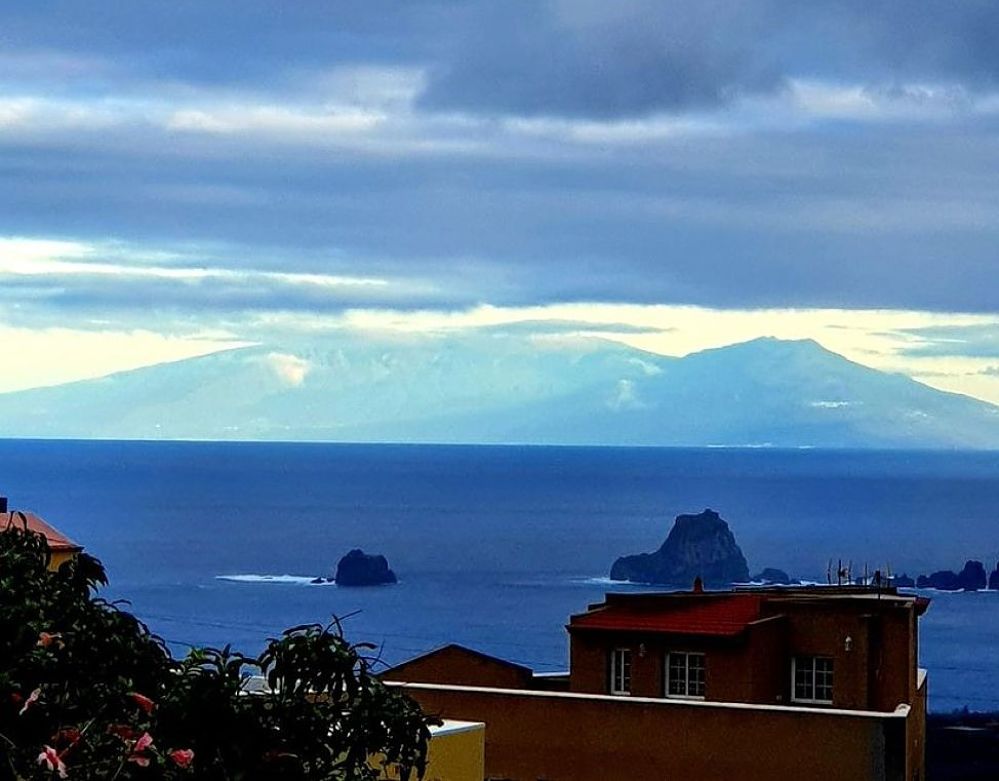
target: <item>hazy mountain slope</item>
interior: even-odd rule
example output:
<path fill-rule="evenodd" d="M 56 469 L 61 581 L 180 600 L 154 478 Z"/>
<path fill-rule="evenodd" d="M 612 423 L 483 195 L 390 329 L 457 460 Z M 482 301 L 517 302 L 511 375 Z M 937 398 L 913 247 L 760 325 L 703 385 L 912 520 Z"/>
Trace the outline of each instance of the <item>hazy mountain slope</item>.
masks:
<path fill-rule="evenodd" d="M 595 340 L 571 349 L 550 349 L 522 338 L 488 336 L 455 340 L 424 340 L 392 343 L 339 341 L 296 345 L 289 351 L 255 346 L 55 387 L 0 395 L 0 433 L 7 436 L 146 437 L 393 440 L 405 437 L 408 428 L 425 428 L 425 422 L 464 415 L 489 417 L 545 400 L 563 398 L 608 378 L 642 373 L 631 349 Z"/>
<path fill-rule="evenodd" d="M 868 447 L 999 447 L 999 408 L 967 397 L 940 392 L 903 376 L 886 374 L 848 361 L 810 341 L 792 342 L 762 339 L 673 359 L 598 340 L 552 343 L 519 336 L 487 334 L 405 342 L 377 342 L 346 339 L 236 350 L 57 387 L 0 395 L 0 435 L 21 436 L 269 439 L 363 441 L 504 442 L 669 445 L 742 445 Z"/>
<path fill-rule="evenodd" d="M 904 376 L 883 373 L 849 361 L 811 341 L 759 340 L 698 353 L 664 366 L 662 373 L 630 383 L 626 401 L 610 416 L 597 414 L 584 398 L 565 405 L 577 413 L 576 423 L 561 420 L 512 438 L 534 440 L 577 431 L 606 443 L 775 446 L 886 447 L 999 447 L 999 407 L 956 394 L 938 391 Z"/>

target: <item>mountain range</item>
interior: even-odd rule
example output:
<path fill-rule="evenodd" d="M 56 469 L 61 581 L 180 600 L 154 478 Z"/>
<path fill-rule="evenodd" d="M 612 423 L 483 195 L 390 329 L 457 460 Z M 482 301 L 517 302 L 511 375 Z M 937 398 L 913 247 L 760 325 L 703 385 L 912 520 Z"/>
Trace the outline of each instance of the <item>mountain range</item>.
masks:
<path fill-rule="evenodd" d="M 52 387 L 0 394 L 0 435 L 10 437 L 286 440 L 376 442 L 583 444 L 665 446 L 731 446 L 912 448 L 999 448 L 999 407 L 977 399 L 933 389 L 906 376 L 886 373 L 852 362 L 811 340 L 791 341 L 764 338 L 673 359 L 602 339 L 541 339 L 516 334 L 486 333 L 448 337 L 376 340 L 345 336 L 276 346 L 257 345 Z"/>

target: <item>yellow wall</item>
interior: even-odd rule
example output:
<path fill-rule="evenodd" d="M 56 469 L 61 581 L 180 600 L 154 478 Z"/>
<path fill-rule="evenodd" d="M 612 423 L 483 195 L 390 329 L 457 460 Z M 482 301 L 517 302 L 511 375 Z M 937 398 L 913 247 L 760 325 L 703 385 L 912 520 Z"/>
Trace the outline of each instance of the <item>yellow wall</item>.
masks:
<path fill-rule="evenodd" d="M 52 551 L 51 554 L 48 569 L 53 572 L 57 571 L 62 564 L 76 556 L 75 552 Z"/>
<path fill-rule="evenodd" d="M 425 711 L 485 723 L 487 732 L 486 771 L 489 777 L 526 781 L 769 781 L 907 781 L 922 777 L 919 756 L 907 760 L 908 709 L 885 713 L 784 706 L 738 704 L 420 684 L 401 684 Z"/>
<path fill-rule="evenodd" d="M 485 773 L 484 766 L 484 739 L 485 729 L 482 723 L 462 722 L 455 724 L 447 721 L 442 728 L 434 728 L 429 748 L 428 768 L 423 781 L 483 781 Z M 398 773 L 389 769 L 384 772 L 383 778 L 395 781 L 399 779 Z"/>

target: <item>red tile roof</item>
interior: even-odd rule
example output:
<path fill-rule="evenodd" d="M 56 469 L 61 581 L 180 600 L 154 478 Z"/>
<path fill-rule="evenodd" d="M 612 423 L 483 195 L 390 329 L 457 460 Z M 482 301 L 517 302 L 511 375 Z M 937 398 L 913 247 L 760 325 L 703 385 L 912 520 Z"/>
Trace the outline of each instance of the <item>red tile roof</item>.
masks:
<path fill-rule="evenodd" d="M 45 537 L 50 550 L 62 552 L 76 552 L 83 551 L 82 547 L 51 526 L 32 512 L 24 512 L 14 511 L 0 514 L 0 529 L 4 529 L 11 525 L 23 529 L 25 521 L 28 529 Z"/>
<path fill-rule="evenodd" d="M 734 637 L 744 631 L 748 624 L 760 618 L 762 598 L 755 594 L 733 594 L 722 596 L 706 596 L 702 598 L 680 598 L 664 600 L 656 605 L 631 606 L 618 604 L 602 605 L 584 614 L 572 616 L 569 629 L 618 630 L 726 637 Z"/>

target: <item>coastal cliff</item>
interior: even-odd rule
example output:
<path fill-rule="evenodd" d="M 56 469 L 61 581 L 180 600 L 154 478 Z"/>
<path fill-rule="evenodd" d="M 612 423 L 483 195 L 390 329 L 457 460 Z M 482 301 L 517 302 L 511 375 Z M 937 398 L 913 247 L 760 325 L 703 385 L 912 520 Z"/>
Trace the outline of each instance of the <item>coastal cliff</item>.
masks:
<path fill-rule="evenodd" d="M 614 580 L 657 584 L 689 586 L 697 576 L 708 586 L 727 586 L 735 582 L 745 582 L 749 580 L 748 564 L 727 523 L 713 510 L 707 509 L 699 514 L 678 515 L 665 541 L 656 552 L 619 557 L 611 567 L 610 577 Z"/>

